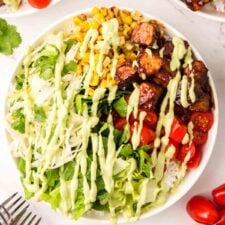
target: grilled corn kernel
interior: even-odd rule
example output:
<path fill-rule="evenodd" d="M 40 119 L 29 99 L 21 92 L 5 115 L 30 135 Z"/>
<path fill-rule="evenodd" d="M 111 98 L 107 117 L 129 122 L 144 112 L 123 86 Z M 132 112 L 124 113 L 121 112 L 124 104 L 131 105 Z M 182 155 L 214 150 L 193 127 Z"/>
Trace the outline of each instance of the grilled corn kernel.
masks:
<path fill-rule="evenodd" d="M 76 16 L 77 17 L 74 17 L 73 21 L 75 25 L 81 25 L 83 21 L 82 20 L 80 17 Z"/>
<path fill-rule="evenodd" d="M 123 23 L 129 25 L 132 23 L 132 18 L 129 12 L 127 11 L 122 10 L 121 12 L 120 10 L 120 16 L 122 20 Z"/>
<path fill-rule="evenodd" d="M 86 21 L 84 21 L 81 26 L 81 31 L 84 32 L 88 31 L 89 27 L 89 23 Z"/>
<path fill-rule="evenodd" d="M 108 85 L 109 87 L 114 86 L 116 85 L 116 81 L 114 79 L 110 79 L 108 82 Z"/>
<path fill-rule="evenodd" d="M 82 66 L 79 64 L 77 64 L 76 73 L 77 74 L 79 75 L 82 74 Z"/>
<path fill-rule="evenodd" d="M 89 96 L 93 96 L 94 94 L 94 89 L 89 87 L 88 90 L 88 94 Z"/>
<path fill-rule="evenodd" d="M 99 8 L 95 7 L 91 10 L 93 11 L 90 13 L 94 16 L 97 14 L 101 13 L 100 12 Z"/>
<path fill-rule="evenodd" d="M 133 29 L 137 26 L 137 22 L 132 22 L 131 27 Z"/>
<path fill-rule="evenodd" d="M 108 11 L 106 7 L 102 7 L 100 10 L 100 11 L 104 18 L 105 17 L 106 17 L 108 13 Z"/>
<path fill-rule="evenodd" d="M 84 37 L 83 33 L 79 32 L 75 35 L 75 37 L 78 42 L 82 42 Z"/>
<path fill-rule="evenodd" d="M 89 21 L 89 26 L 90 28 L 98 30 L 99 27 L 99 23 L 95 20 L 93 19 Z"/>
<path fill-rule="evenodd" d="M 102 80 L 100 84 L 101 87 L 106 88 L 107 88 L 108 84 L 107 86 L 107 81 L 106 80 Z"/>
<path fill-rule="evenodd" d="M 89 60 L 90 55 L 87 51 L 84 56 L 83 58 L 82 56 L 82 64 L 86 64 L 90 61 Z"/>
<path fill-rule="evenodd" d="M 94 72 L 91 78 L 90 85 L 93 86 L 97 86 L 99 83 L 99 76 L 95 73 Z"/>
<path fill-rule="evenodd" d="M 126 58 L 133 61 L 134 60 L 136 59 L 136 54 L 135 53 L 131 51 L 127 51 L 125 54 Z"/>

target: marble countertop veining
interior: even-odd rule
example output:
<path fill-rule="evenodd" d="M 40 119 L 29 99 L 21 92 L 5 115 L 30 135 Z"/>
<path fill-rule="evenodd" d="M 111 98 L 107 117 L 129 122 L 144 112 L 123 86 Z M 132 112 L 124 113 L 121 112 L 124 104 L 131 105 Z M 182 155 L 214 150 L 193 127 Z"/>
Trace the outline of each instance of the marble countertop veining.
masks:
<path fill-rule="evenodd" d="M 0 121 L 0 200 L 1 200 L 15 190 L 15 187 L 20 187 L 18 175 L 12 160 L 7 153 L 8 149 L 3 137 L 3 127 L 4 123 L 3 116 L 5 94 L 7 90 L 15 64 L 27 45 L 44 29 L 50 24 L 63 16 L 81 9 L 90 8 L 97 5 L 115 5 L 123 7 L 133 8 L 144 11 L 165 21 L 173 26 L 187 37 L 187 38 L 199 51 L 206 63 L 214 79 L 219 99 L 219 108 L 220 118 L 218 135 L 214 150 L 209 162 L 201 177 L 193 187 L 184 197 L 171 207 L 155 216 L 134 223 L 138 225 L 163 225 L 167 224 L 172 225 L 190 224 L 195 224 L 187 215 L 185 211 L 185 205 L 187 201 L 192 195 L 200 193 L 210 195 L 210 190 L 214 187 L 225 182 L 225 163 L 225 144 L 224 139 L 225 121 L 223 117 L 225 114 L 225 103 L 223 102 L 225 94 L 225 23 L 220 23 L 200 17 L 176 5 L 173 0 L 148 0 L 143 1 L 129 0 L 69 0 L 62 0 L 60 3 L 50 8 L 39 13 L 23 17 L 7 19 L 9 23 L 16 25 L 23 38 L 23 42 L 19 49 L 17 49 L 14 55 L 10 57 L 0 55 L 0 110 L 1 114 Z M 44 206 L 40 207 L 40 203 L 35 203 L 31 205 L 43 218 L 42 225 L 56 225 L 55 221 L 57 221 L 57 225 L 62 225 L 64 224 L 71 225 L 75 223 L 68 220 L 60 223 L 62 215 L 56 214 L 53 219 L 46 216 L 52 211 L 48 207 Z M 87 221 L 81 220 L 76 223 L 77 225 L 92 224 L 98 224 L 95 222 L 88 223 Z"/>

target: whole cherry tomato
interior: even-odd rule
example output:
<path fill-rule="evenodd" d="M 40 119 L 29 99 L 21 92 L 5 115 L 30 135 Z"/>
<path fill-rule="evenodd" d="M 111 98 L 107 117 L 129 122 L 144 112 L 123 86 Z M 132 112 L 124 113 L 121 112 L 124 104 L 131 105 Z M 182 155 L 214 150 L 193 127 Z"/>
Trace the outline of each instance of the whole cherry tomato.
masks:
<path fill-rule="evenodd" d="M 186 209 L 191 218 L 195 220 L 197 222 L 207 225 L 212 225 L 216 223 L 219 219 L 219 214 L 212 202 L 208 199 L 202 196 L 200 196 L 196 195 L 189 200 L 187 204 Z"/>
<path fill-rule="evenodd" d="M 224 209 L 220 211 L 219 212 L 220 219 L 213 225 L 225 225 L 225 209 Z"/>
<path fill-rule="evenodd" d="M 202 154 L 200 150 L 196 149 L 195 152 L 194 156 L 188 161 L 187 166 L 188 169 L 194 169 L 198 167 L 200 163 Z"/>
<path fill-rule="evenodd" d="M 197 145 L 201 145 L 205 144 L 208 138 L 208 132 L 204 132 L 195 130 L 193 132 L 193 142 Z"/>
<path fill-rule="evenodd" d="M 194 126 L 194 129 L 200 131 L 205 132 L 209 131 L 213 124 L 213 116 L 211 112 L 196 112 L 192 114 L 190 119 L 192 122 Z"/>
<path fill-rule="evenodd" d="M 41 9 L 45 8 L 50 4 L 51 0 L 28 0 L 29 4 L 33 7 L 36 8 Z"/>
<path fill-rule="evenodd" d="M 221 206 L 225 206 L 225 184 L 223 184 L 217 187 L 213 190 L 212 189 L 212 194 L 214 202 Z"/>
<path fill-rule="evenodd" d="M 196 150 L 194 143 L 192 142 L 193 143 L 189 143 L 181 146 L 180 150 L 178 154 L 177 159 L 182 162 L 184 162 L 185 159 L 188 153 L 190 152 L 190 160 L 194 157 Z"/>

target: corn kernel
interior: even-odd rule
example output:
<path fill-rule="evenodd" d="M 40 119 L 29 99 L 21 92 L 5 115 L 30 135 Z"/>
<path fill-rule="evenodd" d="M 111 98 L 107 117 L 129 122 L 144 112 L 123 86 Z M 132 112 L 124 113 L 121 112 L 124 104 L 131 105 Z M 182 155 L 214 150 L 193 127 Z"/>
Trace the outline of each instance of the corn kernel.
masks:
<path fill-rule="evenodd" d="M 107 8 L 106 7 L 102 7 L 100 10 L 101 14 L 105 17 L 107 16 L 108 12 Z"/>
<path fill-rule="evenodd" d="M 91 12 L 94 17 L 95 15 L 100 13 L 100 12 L 99 8 L 95 7 L 91 10 L 93 11 Z"/>
<path fill-rule="evenodd" d="M 93 19 L 89 21 L 89 24 L 90 28 L 98 30 L 99 26 L 98 22 L 95 20 Z"/>
<path fill-rule="evenodd" d="M 79 64 L 77 64 L 76 71 L 77 76 L 78 75 L 82 74 L 82 66 Z"/>
<path fill-rule="evenodd" d="M 132 22 L 132 17 L 131 17 L 129 12 L 125 11 L 120 11 L 120 16 L 124 24 L 130 25 Z"/>
<path fill-rule="evenodd" d="M 87 51 L 84 56 L 82 58 L 82 64 L 86 64 L 90 61 L 89 60 L 90 55 Z"/>
<path fill-rule="evenodd" d="M 137 22 L 132 22 L 131 27 L 133 29 L 137 26 Z"/>
<path fill-rule="evenodd" d="M 97 86 L 99 83 L 99 76 L 95 73 L 94 72 L 91 78 L 90 85 L 93 86 Z"/>
<path fill-rule="evenodd" d="M 88 94 L 89 96 L 93 96 L 94 94 L 94 89 L 89 87 L 88 90 Z"/>
<path fill-rule="evenodd" d="M 106 88 L 107 88 L 108 84 L 107 86 L 107 81 L 106 80 L 102 80 L 100 84 L 101 87 Z"/>
<path fill-rule="evenodd" d="M 110 79 L 108 82 L 108 85 L 109 87 L 114 86 L 116 85 L 116 81 L 114 79 Z"/>
<path fill-rule="evenodd" d="M 73 18 L 73 21 L 75 25 L 78 25 L 82 24 L 83 21 L 82 20 L 80 17 L 77 16 Z"/>
<path fill-rule="evenodd" d="M 84 21 L 81 26 L 81 30 L 82 32 L 86 32 L 89 28 L 89 23 L 86 21 Z"/>
<path fill-rule="evenodd" d="M 75 35 L 75 37 L 78 42 L 82 42 L 84 37 L 83 33 L 79 32 Z"/>

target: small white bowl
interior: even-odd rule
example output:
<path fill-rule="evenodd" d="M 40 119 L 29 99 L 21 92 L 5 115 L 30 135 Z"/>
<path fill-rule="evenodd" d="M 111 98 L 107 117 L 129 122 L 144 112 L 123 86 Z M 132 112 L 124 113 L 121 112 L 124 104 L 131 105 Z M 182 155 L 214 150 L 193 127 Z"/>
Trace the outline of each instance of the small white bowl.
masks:
<path fill-rule="evenodd" d="M 218 12 L 212 4 L 208 4 L 203 7 L 200 11 L 193 11 L 187 7 L 183 0 L 173 0 L 175 3 L 186 9 L 187 9 L 193 13 L 202 17 L 219 22 L 225 22 L 225 11 L 223 14 L 222 12 Z"/>
<path fill-rule="evenodd" d="M 0 9 L 0 17 L 7 18 L 19 17 L 29 15 L 38 12 L 42 10 L 45 10 L 50 7 L 54 5 L 60 1 L 62 0 L 52 0 L 50 4 L 47 8 L 43 9 L 39 9 L 41 10 L 31 7 L 33 6 L 30 6 L 27 0 L 23 0 L 23 2 L 18 11 L 14 12 L 7 6 L 1 6 Z"/>
<path fill-rule="evenodd" d="M 187 193 L 199 178 L 207 164 L 210 157 L 212 153 L 217 134 L 218 122 L 219 115 L 218 114 L 218 99 L 215 87 L 214 82 L 210 73 L 209 74 L 209 79 L 213 94 L 214 100 L 215 109 L 213 111 L 214 119 L 214 123 L 210 131 L 208 136 L 208 140 L 204 147 L 202 159 L 199 167 L 195 169 L 188 172 L 185 178 L 178 188 L 176 192 L 170 196 L 166 203 L 162 206 L 157 208 L 152 209 L 148 212 L 144 214 L 141 218 L 146 218 L 155 215 L 171 206 Z M 87 13 L 90 12 L 90 9 L 86 9 L 69 15 L 59 20 L 50 26 L 41 33 L 31 44 L 32 46 L 36 46 L 41 43 L 41 42 L 46 35 L 59 31 L 62 26 L 68 21 L 70 21 L 73 17 L 83 13 Z M 191 44 L 189 40 L 173 27 L 165 22 L 147 13 L 143 13 L 143 15 L 151 19 L 155 19 L 159 21 L 164 25 L 166 29 L 168 34 L 172 36 L 178 36 L 188 41 L 192 47 L 194 55 L 195 55 L 196 59 L 203 60 L 196 48 Z M 105 224 L 108 220 L 108 217 L 105 215 L 96 211 L 91 212 L 83 218 L 90 220 L 95 220 L 99 222 L 104 222 Z M 12 76 L 11 82 L 13 82 L 16 72 L 22 63 L 23 57 L 21 57 L 18 61 L 14 72 Z M 48 217 L 54 218 L 54 212 L 49 213 Z M 118 222 L 122 223 L 127 221 L 121 218 Z M 130 11 L 134 9 L 125 8 Z"/>

